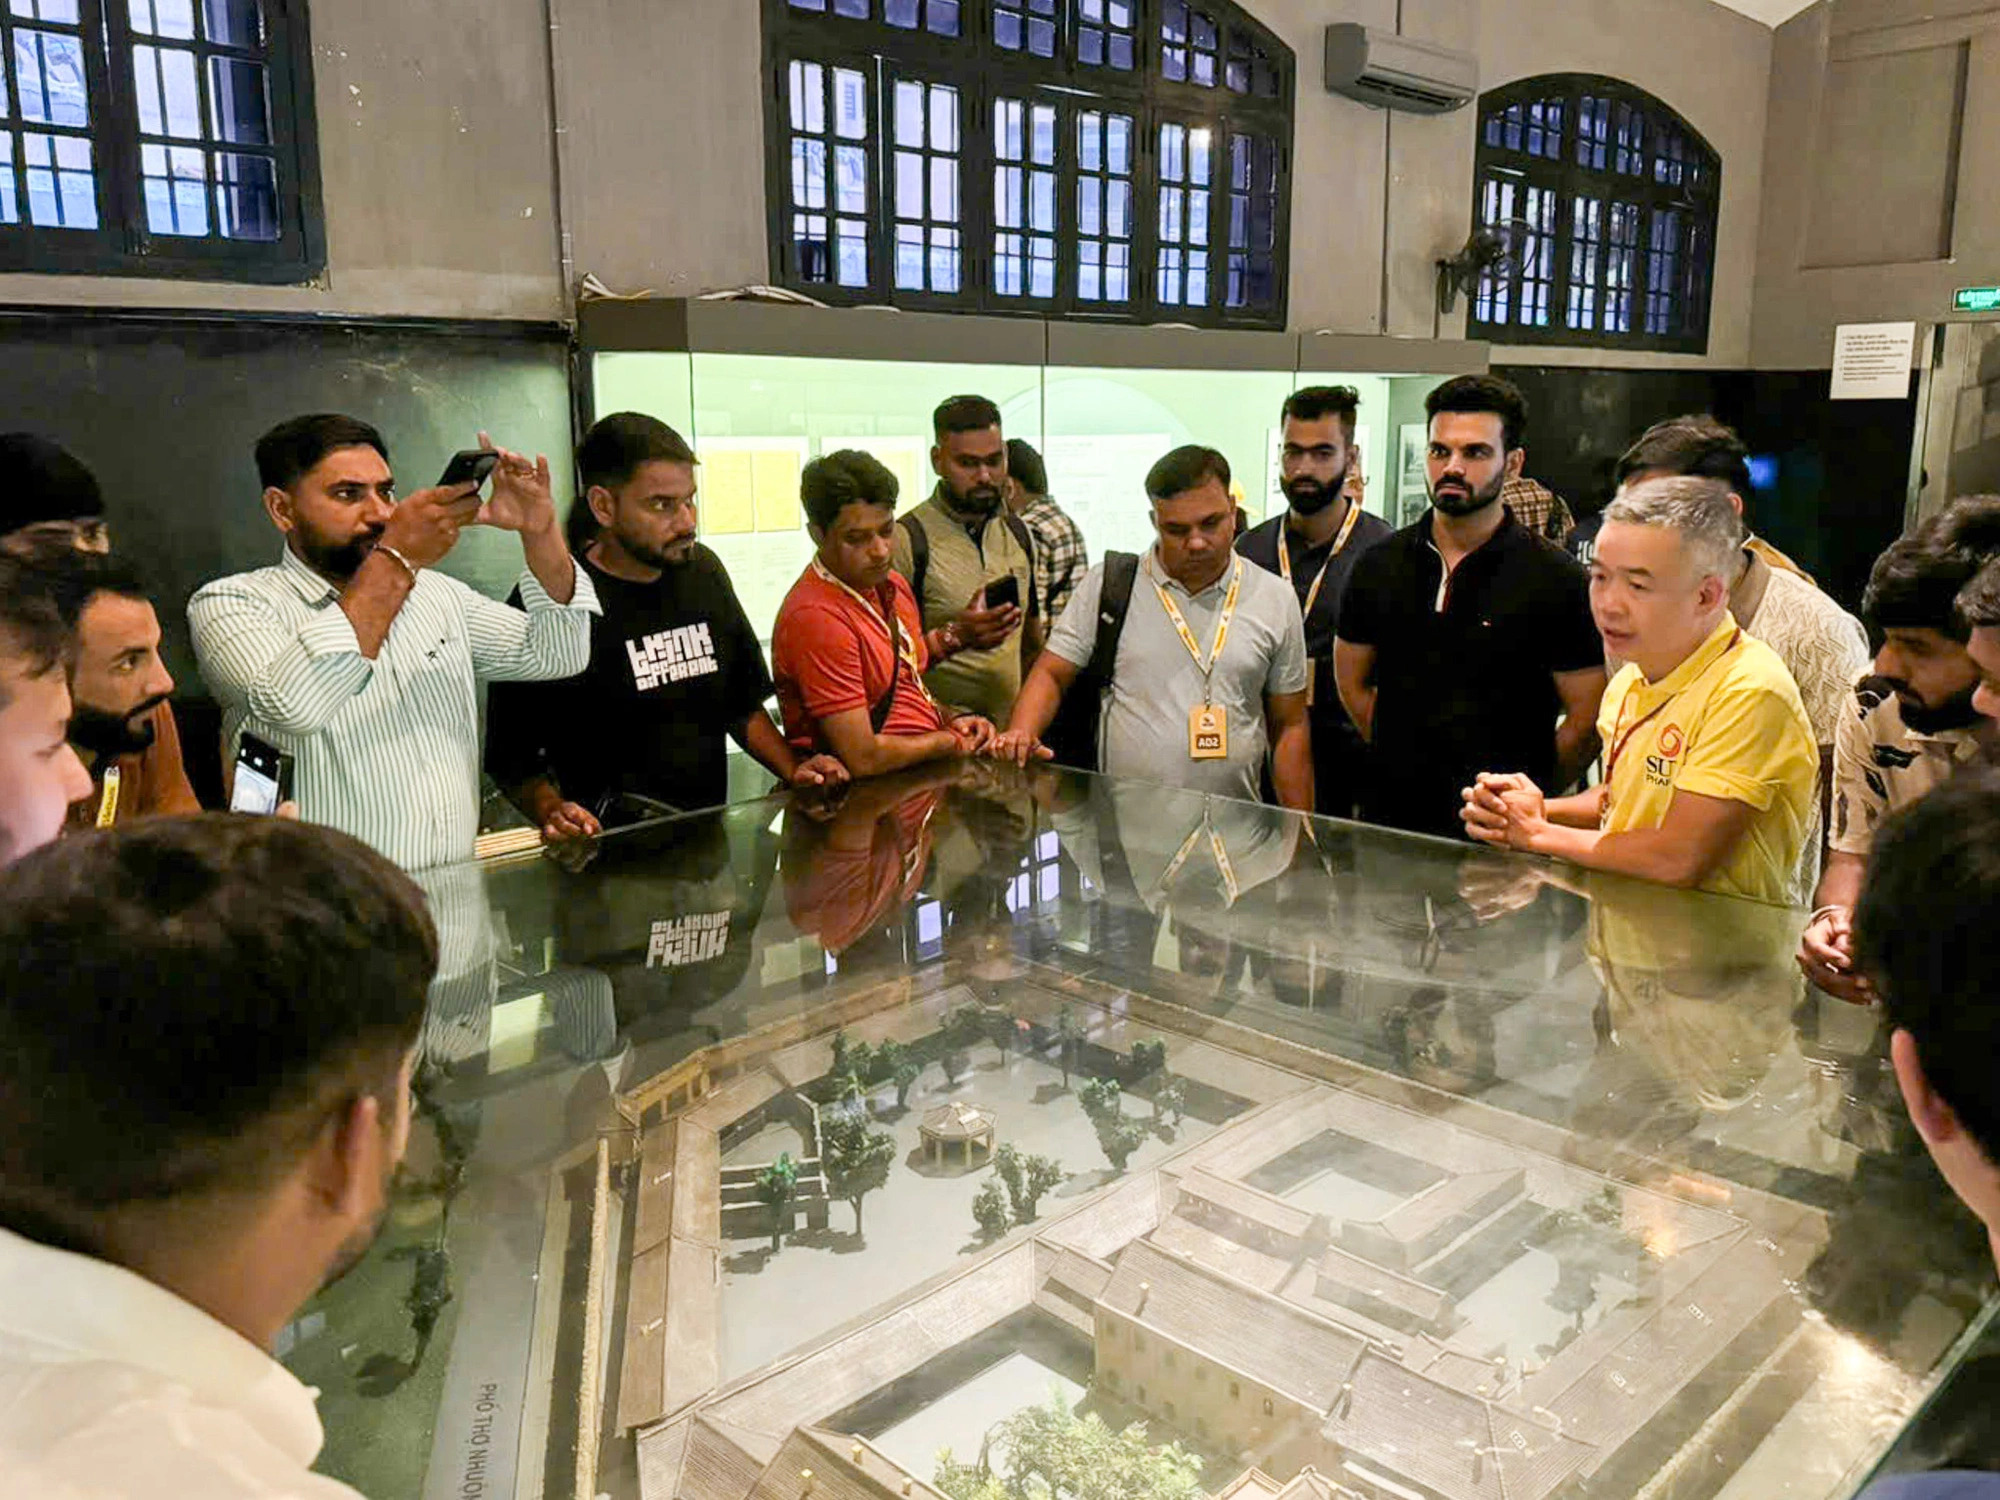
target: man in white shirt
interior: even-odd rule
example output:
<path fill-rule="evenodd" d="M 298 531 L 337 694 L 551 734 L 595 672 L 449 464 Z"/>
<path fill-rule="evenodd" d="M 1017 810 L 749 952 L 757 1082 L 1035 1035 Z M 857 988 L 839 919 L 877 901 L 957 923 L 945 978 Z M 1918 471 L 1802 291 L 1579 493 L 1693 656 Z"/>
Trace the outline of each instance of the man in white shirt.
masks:
<path fill-rule="evenodd" d="M 438 950 L 419 890 L 389 863 L 347 835 L 289 820 L 210 814 L 142 822 L 62 840 L 0 872 L 0 1493 L 44 1500 L 356 1500 L 348 1487 L 308 1472 L 323 1440 L 313 1394 L 265 1352 L 301 1305 L 365 1254 L 388 1208 L 391 1177 L 408 1141 L 414 1050 Z"/>
<path fill-rule="evenodd" d="M 224 708 L 225 742 L 233 747 L 246 731 L 295 758 L 294 796 L 303 819 L 338 826 L 410 870 L 470 859 L 477 830 L 480 778 L 477 680 L 539 680 L 575 676 L 589 662 L 589 617 L 600 610 L 592 583 L 577 571 L 556 520 L 546 459 L 499 452 L 490 500 L 479 502 L 477 482 L 417 491 L 397 502 L 384 441 L 372 427 L 348 417 L 322 414 L 293 419 L 272 430 L 256 445 L 264 507 L 286 542 L 279 565 L 211 582 L 188 605 L 193 645 L 204 677 Z M 433 570 L 469 524 L 519 532 L 527 566 L 518 583 L 525 609 L 513 609 Z"/>

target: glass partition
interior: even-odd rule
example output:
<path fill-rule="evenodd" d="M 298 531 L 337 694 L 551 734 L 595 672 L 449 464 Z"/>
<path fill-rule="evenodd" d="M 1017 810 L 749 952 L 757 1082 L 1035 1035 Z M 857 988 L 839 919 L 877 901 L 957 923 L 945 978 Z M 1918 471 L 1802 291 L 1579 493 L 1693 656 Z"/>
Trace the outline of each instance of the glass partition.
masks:
<path fill-rule="evenodd" d="M 1874 1015 L 1808 994 L 1791 959 L 1802 914 L 1565 872 L 1563 867 L 1147 785 L 972 765 L 859 784 L 834 803 L 760 800 L 606 836 L 583 858 L 532 857 L 427 876 L 446 954 L 424 1030 L 414 1145 L 382 1240 L 286 1331 L 283 1358 L 322 1393 L 327 1470 L 372 1496 L 726 1500 L 824 1495 L 1010 1500 L 1089 1453 L 1136 1496 L 1593 1497 L 1846 1497 L 1862 1482 L 1987 1316 L 1992 1274 L 1984 1237 L 1935 1176 L 1899 1105 Z"/>
<path fill-rule="evenodd" d="M 1305 384 L 1353 385 L 1362 397 L 1357 432 L 1369 481 L 1365 505 L 1392 520 L 1422 510 L 1422 398 L 1440 377 L 1321 372 L 1098 368 L 982 363 L 973 348 L 965 364 L 708 353 L 597 353 L 592 358 L 594 412 L 640 410 L 658 416 L 688 435 L 701 457 L 701 536 L 726 564 L 750 617 L 766 640 L 779 606 L 811 555 L 797 500 L 797 475 L 807 460 L 840 447 L 860 447 L 876 455 L 902 480 L 905 507 L 930 493 L 930 413 L 947 395 L 981 393 L 1001 406 L 1006 433 L 1034 443 L 1045 455 L 1053 496 L 1081 526 L 1093 561 L 1109 549 L 1144 551 L 1152 539 L 1143 479 L 1151 465 L 1175 446 L 1198 442 L 1224 451 L 1253 524 L 1284 507 L 1279 485 L 1280 409 L 1288 393 Z M 1406 469 L 1412 420 L 1417 424 L 1415 470 Z"/>

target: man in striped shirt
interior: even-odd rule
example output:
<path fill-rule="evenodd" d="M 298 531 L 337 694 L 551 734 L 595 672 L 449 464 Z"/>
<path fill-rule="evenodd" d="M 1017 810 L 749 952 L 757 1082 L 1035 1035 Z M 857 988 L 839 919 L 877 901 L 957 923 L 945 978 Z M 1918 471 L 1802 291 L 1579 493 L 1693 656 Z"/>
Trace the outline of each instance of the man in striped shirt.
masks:
<path fill-rule="evenodd" d="M 538 680 L 576 675 L 589 661 L 589 617 L 600 609 L 590 580 L 576 569 L 556 520 L 547 461 L 501 451 L 489 500 L 481 504 L 476 483 L 420 490 L 397 502 L 384 440 L 375 429 L 348 416 L 297 417 L 272 430 L 256 445 L 264 507 L 286 542 L 279 564 L 206 584 L 188 605 L 193 644 L 204 677 L 224 708 L 226 744 L 247 731 L 295 758 L 294 794 L 302 817 L 350 832 L 409 870 L 471 858 L 477 829 L 480 779 L 477 680 Z M 511 609 L 434 570 L 469 524 L 519 532 L 527 565 L 518 585 L 526 609 Z"/>

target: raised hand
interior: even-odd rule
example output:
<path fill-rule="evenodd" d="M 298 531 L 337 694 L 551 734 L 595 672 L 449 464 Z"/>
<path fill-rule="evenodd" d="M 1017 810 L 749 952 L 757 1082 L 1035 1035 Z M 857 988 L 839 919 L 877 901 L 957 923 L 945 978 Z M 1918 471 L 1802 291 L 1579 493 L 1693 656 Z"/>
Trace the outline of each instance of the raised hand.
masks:
<path fill-rule="evenodd" d="M 523 534 L 538 534 L 556 527 L 556 516 L 551 487 L 551 469 L 546 456 L 538 455 L 533 459 L 512 450 L 494 449 L 500 455 L 492 474 L 491 497 L 477 509 L 476 523 Z M 482 431 L 477 437 L 480 447 L 495 448 L 488 434 Z"/>

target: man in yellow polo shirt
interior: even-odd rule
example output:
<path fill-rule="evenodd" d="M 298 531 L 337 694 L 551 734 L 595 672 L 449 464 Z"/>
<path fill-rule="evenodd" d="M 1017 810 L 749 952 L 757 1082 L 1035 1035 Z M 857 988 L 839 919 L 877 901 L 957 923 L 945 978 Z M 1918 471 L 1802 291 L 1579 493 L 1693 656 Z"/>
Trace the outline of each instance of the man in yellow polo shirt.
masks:
<path fill-rule="evenodd" d="M 1800 904 L 1798 864 L 1814 798 L 1818 763 L 1814 734 L 1791 676 L 1773 650 L 1737 628 L 1729 613 L 1729 588 L 1744 535 L 1726 486 L 1711 480 L 1675 477 L 1635 485 L 1607 508 L 1590 574 L 1593 613 L 1610 655 L 1627 663 L 1605 691 L 1598 722 L 1604 749 L 1604 783 L 1577 796 L 1546 801 L 1540 789 L 1519 773 L 1485 772 L 1465 792 L 1464 822 L 1473 837 L 1485 843 L 1558 857 L 1591 868 L 1778 904 Z"/>

